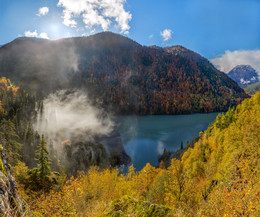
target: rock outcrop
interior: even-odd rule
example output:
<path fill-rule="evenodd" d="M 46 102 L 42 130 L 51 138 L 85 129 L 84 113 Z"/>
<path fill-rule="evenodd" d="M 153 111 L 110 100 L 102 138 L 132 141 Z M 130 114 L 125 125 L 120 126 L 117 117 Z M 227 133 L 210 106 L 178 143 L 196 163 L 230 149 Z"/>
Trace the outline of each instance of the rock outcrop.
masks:
<path fill-rule="evenodd" d="M 7 163 L 8 161 L 8 157 L 6 153 L 6 152 L 0 144 L 0 216 L 8 217 L 19 216 L 26 216 L 25 211 L 25 203 L 17 191 L 17 184 L 12 174 L 12 170 L 11 166 Z"/>

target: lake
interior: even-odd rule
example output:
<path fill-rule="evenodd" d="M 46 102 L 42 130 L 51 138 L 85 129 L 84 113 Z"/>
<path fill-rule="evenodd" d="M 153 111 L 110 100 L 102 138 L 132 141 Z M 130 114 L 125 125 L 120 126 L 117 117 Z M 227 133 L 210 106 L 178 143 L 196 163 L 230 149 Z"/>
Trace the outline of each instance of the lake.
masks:
<path fill-rule="evenodd" d="M 128 155 L 132 158 L 132 162 L 137 171 L 141 170 L 148 162 L 154 166 L 158 166 L 158 159 L 161 154 L 163 154 L 164 149 L 169 150 L 178 150 L 182 141 L 185 147 L 186 143 L 191 141 L 198 136 L 200 131 L 206 130 L 210 123 L 214 121 L 218 113 L 209 113 L 207 114 L 177 115 L 136 116 L 123 116 L 117 117 L 118 131 L 120 132 L 123 144 Z"/>

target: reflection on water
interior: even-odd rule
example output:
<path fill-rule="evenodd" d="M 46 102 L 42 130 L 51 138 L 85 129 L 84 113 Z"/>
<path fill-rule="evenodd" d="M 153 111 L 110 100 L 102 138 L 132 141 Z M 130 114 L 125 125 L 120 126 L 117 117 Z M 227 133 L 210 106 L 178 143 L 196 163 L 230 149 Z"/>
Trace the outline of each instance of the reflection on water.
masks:
<path fill-rule="evenodd" d="M 177 115 L 175 116 L 170 115 L 148 116 L 121 116 L 117 118 L 118 125 L 118 129 L 121 135 L 124 146 L 127 153 L 132 159 L 134 166 L 137 170 L 141 170 L 148 162 L 154 166 L 158 166 L 158 157 L 163 153 L 164 149 L 169 150 L 178 150 L 182 141 L 184 145 L 189 141 L 198 136 L 200 131 L 207 129 L 208 125 L 215 120 L 218 113 L 210 113 L 208 114 Z"/>

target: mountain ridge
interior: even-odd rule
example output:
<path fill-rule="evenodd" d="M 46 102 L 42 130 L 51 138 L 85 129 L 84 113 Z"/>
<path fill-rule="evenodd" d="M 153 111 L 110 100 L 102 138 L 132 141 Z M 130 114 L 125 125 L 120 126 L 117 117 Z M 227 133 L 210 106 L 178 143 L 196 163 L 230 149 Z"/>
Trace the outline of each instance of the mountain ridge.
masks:
<path fill-rule="evenodd" d="M 35 91 L 40 92 L 43 96 L 58 89 L 67 88 L 84 88 L 93 99 L 98 99 L 102 106 L 112 108 L 118 112 L 124 114 L 134 113 L 139 114 L 175 114 L 199 112 L 222 111 L 238 103 L 247 96 L 243 90 L 223 73 L 219 71 L 205 58 L 181 46 L 163 48 L 142 46 L 133 40 L 111 32 L 105 32 L 85 37 L 78 37 L 61 39 L 53 41 L 43 39 L 19 38 L 0 48 L 0 74 L 9 78 L 19 85 L 24 85 Z"/>

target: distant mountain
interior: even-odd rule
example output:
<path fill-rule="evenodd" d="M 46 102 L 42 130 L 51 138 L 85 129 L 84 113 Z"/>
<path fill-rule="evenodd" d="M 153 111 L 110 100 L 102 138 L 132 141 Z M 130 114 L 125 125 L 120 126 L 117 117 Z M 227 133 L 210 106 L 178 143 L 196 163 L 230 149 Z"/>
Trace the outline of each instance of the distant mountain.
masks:
<path fill-rule="evenodd" d="M 198 54 L 180 46 L 164 48 L 143 46 L 130 39 L 114 33 L 104 32 L 92 36 L 62 39 L 54 41 L 32 38 L 19 38 L 0 48 L 0 75 L 8 77 L 18 84 L 25 86 L 44 95 L 56 90 L 64 88 L 84 88 L 90 96 L 104 107 L 108 107 L 119 113 L 127 114 L 131 113 L 142 114 L 177 114 L 199 112 L 224 111 L 230 106 L 234 106 L 248 95 L 231 79 L 225 74 L 217 70 L 209 61 Z"/>
<path fill-rule="evenodd" d="M 250 85 L 248 85 L 243 88 L 247 94 L 252 95 L 253 95 L 258 91 L 260 91 L 260 82 L 256 82 L 258 83 L 254 83 Z"/>
<path fill-rule="evenodd" d="M 257 71 L 249 65 L 238 65 L 229 72 L 228 75 L 231 78 L 239 84 L 239 86 L 243 87 L 254 83 L 259 82 L 258 75 Z"/>

